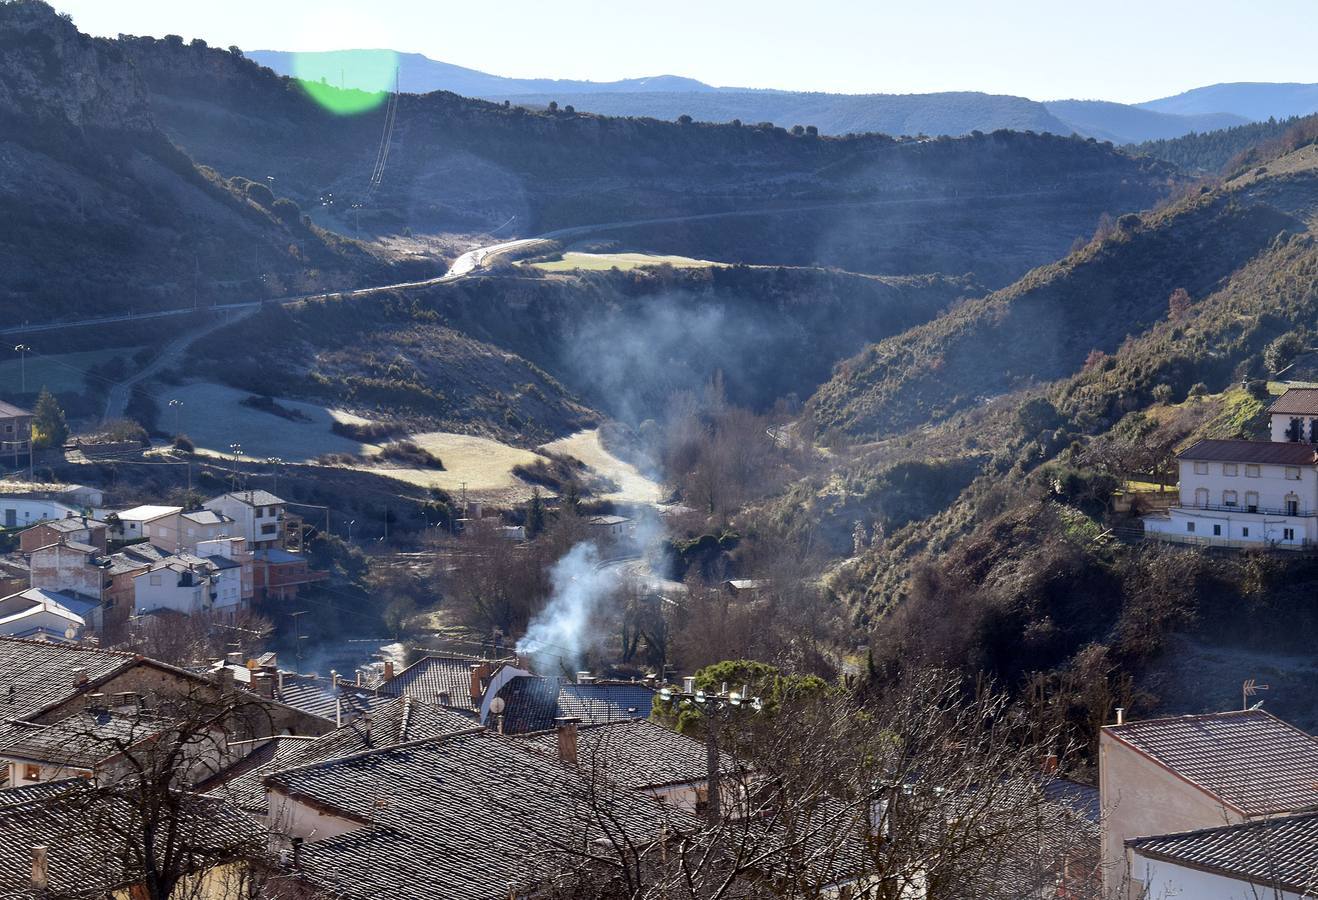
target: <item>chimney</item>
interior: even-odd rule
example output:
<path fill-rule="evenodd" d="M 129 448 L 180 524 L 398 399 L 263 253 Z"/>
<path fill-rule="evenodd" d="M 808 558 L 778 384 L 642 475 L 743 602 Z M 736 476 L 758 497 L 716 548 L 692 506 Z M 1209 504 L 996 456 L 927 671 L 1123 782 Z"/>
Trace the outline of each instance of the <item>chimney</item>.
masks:
<path fill-rule="evenodd" d="M 271 673 L 264 671 L 256 671 L 251 676 L 251 686 L 254 692 L 265 699 L 274 700 L 274 686 L 275 680 Z"/>
<path fill-rule="evenodd" d="M 72 670 L 72 679 L 75 687 L 81 687 L 86 685 L 88 681 L 88 670 L 85 668 L 76 668 Z"/>
<path fill-rule="evenodd" d="M 693 694 L 695 691 L 695 680 L 694 676 L 685 676 L 683 679 L 683 694 Z"/>
<path fill-rule="evenodd" d="M 577 671 L 577 683 L 580 685 L 586 685 L 593 684 L 595 680 L 591 672 L 589 671 Z"/>
<path fill-rule="evenodd" d="M 103 710 L 107 709 L 106 694 L 97 692 L 86 695 L 85 702 L 86 709 L 91 710 Z"/>
<path fill-rule="evenodd" d="M 394 677 L 394 665 L 392 660 L 385 660 L 384 665 L 384 680 L 388 681 Z"/>
<path fill-rule="evenodd" d="M 343 723 L 343 705 L 341 697 L 335 697 L 335 719 L 336 727 L 342 727 Z"/>
<path fill-rule="evenodd" d="M 1041 774 L 1046 777 L 1054 777 L 1058 774 L 1059 762 L 1057 755 L 1053 753 L 1049 753 L 1042 758 L 1040 766 Z"/>
<path fill-rule="evenodd" d="M 1116 725 L 1120 726 L 1124 724 L 1124 715 L 1125 711 L 1124 707 L 1117 707 L 1115 711 L 1116 717 Z"/>
<path fill-rule="evenodd" d="M 216 679 L 222 694 L 226 696 L 233 694 L 235 686 L 235 678 L 233 670 L 226 665 L 216 671 Z"/>
<path fill-rule="evenodd" d="M 231 652 L 226 654 L 225 659 L 226 662 L 233 665 L 244 665 L 245 661 L 243 653 L 239 652 Z M 191 565 L 189 569 L 191 572 Z"/>
<path fill-rule="evenodd" d="M 276 682 L 278 691 L 282 696 L 284 685 L 284 674 L 283 670 L 276 670 Z"/>
<path fill-rule="evenodd" d="M 359 667 L 355 673 L 355 681 L 356 685 L 360 687 L 362 684 L 362 679 L 363 675 L 362 671 Z"/>
<path fill-rule="evenodd" d="M 438 704 L 442 706 L 451 706 L 451 694 L 447 691 L 440 691 L 438 694 Z"/>
<path fill-rule="evenodd" d="M 48 868 L 47 861 L 48 845 L 35 845 L 30 848 L 31 862 L 31 886 L 34 891 L 45 891 L 48 886 Z"/>
<path fill-rule="evenodd" d="M 470 667 L 470 697 L 473 703 L 478 703 L 483 699 L 485 686 L 482 682 L 491 676 L 491 668 L 489 662 L 481 662 Z"/>
<path fill-rule="evenodd" d="M 291 867 L 295 870 L 300 869 L 301 865 L 301 852 L 303 840 L 301 837 L 293 837 L 291 840 Z"/>
<path fill-rule="evenodd" d="M 569 764 L 576 765 L 578 760 L 578 724 L 581 720 L 576 717 L 561 717 L 555 719 L 559 760 Z"/>

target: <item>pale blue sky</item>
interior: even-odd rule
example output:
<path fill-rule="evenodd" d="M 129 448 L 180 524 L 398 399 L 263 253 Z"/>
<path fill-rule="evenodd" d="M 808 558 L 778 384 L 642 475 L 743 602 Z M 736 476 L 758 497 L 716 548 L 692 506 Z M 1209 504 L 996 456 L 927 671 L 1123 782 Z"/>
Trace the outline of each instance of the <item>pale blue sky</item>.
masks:
<path fill-rule="evenodd" d="M 1080 3 L 1069 0 L 722 0 L 484 0 L 222 0 L 50 0 L 57 9 L 71 13 L 82 30 L 98 35 L 174 33 L 247 49 L 318 50 L 386 46 L 505 76 L 606 79 L 661 74 L 687 75 L 713 84 L 823 91 L 905 93 L 951 90 L 977 90 L 1043 99 L 1077 98 L 1140 102 L 1218 81 L 1318 81 L 1312 41 L 1318 32 L 1318 0 L 1114 0 Z"/>

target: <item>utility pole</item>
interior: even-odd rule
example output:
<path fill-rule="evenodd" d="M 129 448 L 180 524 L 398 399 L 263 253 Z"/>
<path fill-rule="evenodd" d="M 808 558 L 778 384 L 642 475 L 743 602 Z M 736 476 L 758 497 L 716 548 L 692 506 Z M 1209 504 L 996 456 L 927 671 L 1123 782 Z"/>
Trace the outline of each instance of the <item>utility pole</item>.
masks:
<path fill-rule="evenodd" d="M 19 344 L 14 347 L 15 351 L 20 353 L 21 393 L 26 393 L 25 364 L 25 359 L 26 353 L 32 349 L 26 344 Z"/>
<path fill-rule="evenodd" d="M 293 621 L 295 640 L 295 657 L 299 673 L 301 672 L 303 657 L 303 640 L 307 637 L 301 633 L 300 624 L 300 617 L 308 613 L 306 610 L 292 612 L 290 615 Z"/>
<path fill-rule="evenodd" d="M 175 430 L 174 435 L 176 439 L 181 432 L 180 423 L 180 412 L 183 401 L 176 399 L 169 399 L 168 404 L 173 410 L 175 422 Z"/>

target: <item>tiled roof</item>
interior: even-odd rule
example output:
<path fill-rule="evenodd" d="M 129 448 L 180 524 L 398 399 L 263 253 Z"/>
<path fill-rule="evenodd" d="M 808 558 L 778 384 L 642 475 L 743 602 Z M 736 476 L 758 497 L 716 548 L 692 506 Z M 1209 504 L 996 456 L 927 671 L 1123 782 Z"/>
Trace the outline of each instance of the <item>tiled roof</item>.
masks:
<path fill-rule="evenodd" d="M 169 726 L 166 721 L 153 717 L 98 711 L 81 711 L 49 726 L 26 723 L 13 723 L 0 730 L 0 757 L 61 766 L 91 769 L 99 763 L 116 755 L 123 749 L 159 734 Z"/>
<path fill-rule="evenodd" d="M 428 703 L 476 709 L 480 701 L 473 702 L 470 695 L 471 666 L 489 661 L 492 671 L 498 663 L 472 657 L 452 656 L 425 656 L 380 685 L 380 691 L 394 696 L 410 696 Z M 441 704 L 440 694 L 448 694 L 448 702 Z"/>
<path fill-rule="evenodd" d="M 1272 896 L 1274 891 L 1291 891 L 1304 896 L 1313 896 L 1318 884 L 1318 814 L 1274 818 L 1240 825 L 1225 826 L 1186 833 L 1136 839 L 1126 842 L 1141 855 L 1193 868 L 1204 869 L 1267 889 L 1262 892 L 1242 886 L 1240 897 Z"/>
<path fill-rule="evenodd" d="M 342 683 L 332 684 L 329 679 L 290 673 L 285 673 L 282 678 L 282 685 L 277 688 L 275 699 L 287 705 L 332 721 L 340 714 L 339 703 L 342 702 L 342 715 L 346 717 L 380 708 L 391 698 L 378 696 L 372 691 Z"/>
<path fill-rule="evenodd" d="M 53 797 L 73 788 L 85 786 L 85 782 L 80 776 L 53 781 L 39 782 L 28 785 L 0 789 L 0 808 L 28 803 Z"/>
<path fill-rule="evenodd" d="M 510 885 L 525 883 L 552 863 L 544 851 L 556 841 L 601 838 L 578 812 L 586 787 L 581 771 L 521 743 L 480 731 L 425 741 L 284 772 L 266 779 L 272 787 L 315 800 L 353 820 L 370 822 L 372 826 L 307 844 L 302 849 L 303 871 L 338 895 L 365 900 L 411 900 L 418 897 L 442 897 L 446 900 L 493 900 L 509 896 Z M 651 799 L 628 791 L 610 797 L 609 823 L 637 841 L 652 839 L 661 831 L 661 813 Z M 684 814 L 668 809 L 668 820 Z"/>
<path fill-rule="evenodd" d="M 501 688 L 497 695 L 505 701 L 504 727 L 505 733 L 516 734 L 553 728 L 555 718 L 566 716 L 578 717 L 585 724 L 595 724 L 649 717 L 655 691 L 646 685 L 628 682 L 598 682 L 579 684 L 564 678 L 536 676 L 522 676 L 513 679 Z"/>
<path fill-rule="evenodd" d="M 1315 446 L 1311 444 L 1254 440 L 1229 440 L 1203 439 L 1176 455 L 1179 460 L 1219 461 L 1300 466 L 1316 464 Z"/>
<path fill-rule="evenodd" d="M 28 718 L 75 695 L 78 691 L 74 681 L 75 670 L 84 670 L 90 682 L 95 682 L 129 668 L 135 664 L 136 658 L 131 654 L 69 645 L 20 640 L 0 637 L 0 718 Z"/>
<path fill-rule="evenodd" d="M 1305 811 L 1318 808 L 1318 740 L 1262 710 L 1252 710 L 1139 721 L 1105 728 L 1104 732 L 1141 752 L 1224 803 L 1250 816 L 1273 813 Z"/>
<path fill-rule="evenodd" d="M 57 532 L 66 533 L 84 530 L 95 530 L 107 528 L 105 523 L 89 518 L 78 516 L 65 517 L 67 518 L 46 520 L 34 524 L 30 530 L 44 526 Z"/>
<path fill-rule="evenodd" d="M 6 839 L 0 842 L 0 896 L 38 896 L 31 891 L 31 846 L 40 845 L 48 847 L 48 895 L 63 897 L 105 897 L 115 888 L 140 880 L 133 867 L 126 869 L 124 861 L 133 857 L 122 835 L 130 830 L 134 812 L 131 804 L 120 797 L 106 793 L 94 793 L 88 783 L 78 778 L 57 792 L 33 793 L 26 802 L 0 804 L 0 832 Z M 185 796 L 180 806 L 176 848 L 207 848 L 213 859 L 223 854 L 231 858 L 254 855 L 262 849 L 265 835 L 249 820 L 207 798 Z"/>
<path fill-rule="evenodd" d="M 33 417 L 33 413 L 6 401 L 0 401 L 0 418 L 25 417 Z"/>
<path fill-rule="evenodd" d="M 578 761 L 581 766 L 591 765 L 614 783 L 636 789 L 706 781 L 708 774 L 705 744 L 647 720 L 630 720 L 578 728 Z M 548 731 L 525 736 L 528 743 L 556 757 L 558 752 L 557 731 Z M 735 772 L 735 761 L 723 753 L 723 771 Z"/>
<path fill-rule="evenodd" d="M 228 498 L 252 506 L 272 506 L 285 504 L 285 501 L 268 491 L 258 489 L 227 493 L 206 502 L 212 503 Z"/>
<path fill-rule="evenodd" d="M 1318 415 L 1318 388 L 1290 388 L 1268 407 L 1269 414 Z"/>
<path fill-rule="evenodd" d="M 355 754 L 367 750 L 456 733 L 478 727 L 475 721 L 458 713 L 408 698 L 394 698 L 371 714 L 369 723 L 359 719 L 314 740 L 268 742 L 245 758 L 199 787 L 201 791 L 226 798 L 245 809 L 262 813 L 265 808 L 264 777 L 288 769 Z"/>

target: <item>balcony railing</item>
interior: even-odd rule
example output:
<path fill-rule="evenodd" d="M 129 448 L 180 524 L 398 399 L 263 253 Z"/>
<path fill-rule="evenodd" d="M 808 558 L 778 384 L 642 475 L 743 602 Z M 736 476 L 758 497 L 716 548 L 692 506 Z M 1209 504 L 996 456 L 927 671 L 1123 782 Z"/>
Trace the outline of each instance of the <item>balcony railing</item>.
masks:
<path fill-rule="evenodd" d="M 1183 504 L 1179 508 L 1187 510 L 1196 510 L 1220 512 L 1258 514 L 1271 516 L 1302 517 L 1313 517 L 1318 516 L 1318 509 L 1311 509 L 1296 507 L 1296 511 L 1292 512 L 1285 509 L 1256 506 L 1237 505 Z"/>

